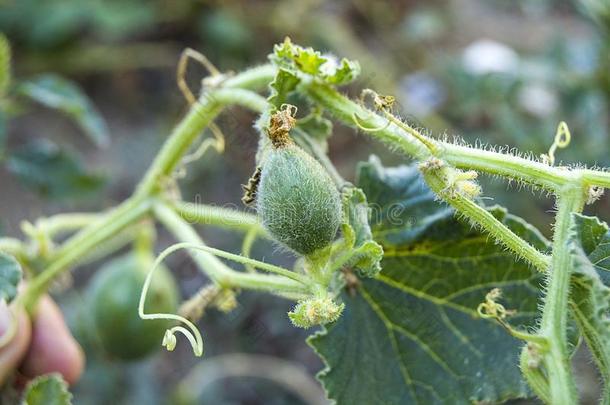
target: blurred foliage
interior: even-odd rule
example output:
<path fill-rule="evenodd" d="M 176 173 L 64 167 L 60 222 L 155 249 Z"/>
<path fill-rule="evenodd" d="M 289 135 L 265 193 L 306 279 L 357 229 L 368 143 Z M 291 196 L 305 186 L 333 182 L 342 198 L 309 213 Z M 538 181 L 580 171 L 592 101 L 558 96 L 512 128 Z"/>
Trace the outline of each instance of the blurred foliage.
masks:
<path fill-rule="evenodd" d="M 53 198 L 81 198 L 86 194 L 96 191 L 103 183 L 103 178 L 98 175 L 86 174 L 82 164 L 75 155 L 60 148 L 50 141 L 42 139 L 30 143 L 11 153 L 7 160 L 7 169 L 18 177 L 24 184 L 46 197 Z"/>
<path fill-rule="evenodd" d="M 21 83 L 17 91 L 21 94 L 50 108 L 54 108 L 68 115 L 78 123 L 84 132 L 96 145 L 101 147 L 107 145 L 109 141 L 109 136 L 107 127 L 105 122 L 96 109 L 78 86 L 71 82 L 53 74 L 47 74 L 38 76 L 30 80 Z"/>
<path fill-rule="evenodd" d="M 236 70 L 264 61 L 272 46 L 289 34 L 296 42 L 358 61 L 363 73 L 347 92 L 356 98 L 359 89 L 369 87 L 397 97 L 402 115 L 438 136 L 456 134 L 466 142 L 505 145 L 540 155 L 549 149 L 559 120 L 567 121 L 574 138 L 569 148 L 558 152 L 558 161 L 610 166 L 610 9 L 607 0 L 447 0 L 330 1 L 326 0 L 233 0 L 224 2 L 209 0 L 0 0 L 0 29 L 12 43 L 14 61 L 10 66 L 10 49 L 0 37 L 0 166 L 0 188 L 3 198 L 23 199 L 23 195 L 2 192 L 15 180 L 37 193 L 32 201 L 32 215 L 73 204 L 84 197 L 100 196 L 103 185 L 111 198 L 125 198 L 138 174 L 132 168 L 145 166 L 151 155 L 177 120 L 185 105 L 174 84 L 174 70 L 181 50 L 187 46 L 203 51 L 221 70 Z M 241 306 L 227 317 L 211 313 L 202 321 L 209 355 L 230 351 L 266 353 L 299 361 L 314 371 L 322 366 L 302 341 L 305 335 L 285 321 L 288 302 L 247 293 L 240 297 Z M 84 341 L 89 365 L 85 377 L 75 390 L 77 403 L 160 403 L 194 362 L 189 354 L 177 352 L 126 366 L 97 355 L 95 347 Z M 241 194 L 240 185 L 249 177 L 257 144 L 251 130 L 253 115 L 233 109 L 218 121 L 228 137 L 227 156 L 196 163 L 183 183 L 185 199 L 205 193 L 206 201 L 238 203 Z M 316 113 L 300 109 L 299 127 L 319 133 L 314 144 L 326 149 L 342 174 L 352 180 L 355 163 L 372 153 L 383 154 L 388 165 L 403 160 L 362 136 L 355 142 L 351 131 L 335 125 L 332 138 L 327 138 L 330 123 Z M 211 402 L 224 397 L 228 403 L 290 403 L 295 399 L 272 385 L 241 381 L 213 385 L 201 400 Z M 485 194 L 491 196 L 546 232 L 551 201 L 521 194 L 498 181 L 484 184 Z M 187 264 L 173 263 L 185 297 L 193 293 L 202 281 Z M 241 243 L 231 234 L 203 229 L 204 236 L 214 245 L 236 251 Z M 57 126 L 34 102 L 56 109 L 76 122 L 76 127 Z M 189 81 L 195 89 L 202 73 L 198 66 L 189 67 Z M 3 221 L 15 223 L 22 219 L 0 208 Z M 253 254 L 268 255 L 272 247 L 259 243 Z M 79 307 L 79 297 L 67 296 L 67 307 Z M 596 208 L 602 216 L 610 213 L 607 202 Z M 116 155 L 130 161 L 119 166 Z M 110 140 L 107 150 L 95 150 Z M 100 198 L 92 208 L 104 208 Z M 105 116 L 113 131 L 106 129 Z M 84 143 L 80 131 L 89 137 Z"/>

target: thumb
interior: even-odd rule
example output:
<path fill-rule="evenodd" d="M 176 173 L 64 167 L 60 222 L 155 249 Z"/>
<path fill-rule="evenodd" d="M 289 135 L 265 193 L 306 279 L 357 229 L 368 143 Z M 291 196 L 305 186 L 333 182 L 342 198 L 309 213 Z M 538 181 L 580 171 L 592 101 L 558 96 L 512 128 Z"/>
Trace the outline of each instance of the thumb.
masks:
<path fill-rule="evenodd" d="M 30 348 L 21 366 L 21 371 L 24 376 L 32 378 L 36 376 L 52 372 L 57 372 L 62 374 L 64 378 L 69 384 L 74 384 L 79 378 L 84 368 L 84 355 L 82 349 L 70 333 L 59 307 L 55 303 L 49 296 L 43 296 L 39 304 L 38 309 L 32 324 L 32 336 Z"/>
<path fill-rule="evenodd" d="M 10 333 L 13 326 L 17 328 L 15 333 L 6 345 L 0 348 L 0 385 L 4 384 L 6 380 L 15 370 L 23 358 L 29 346 L 31 338 L 31 325 L 28 317 L 23 308 L 10 307 L 4 302 L 0 302 L 0 336 L 4 336 L 6 333 Z M 18 324 L 12 325 L 13 321 Z"/>

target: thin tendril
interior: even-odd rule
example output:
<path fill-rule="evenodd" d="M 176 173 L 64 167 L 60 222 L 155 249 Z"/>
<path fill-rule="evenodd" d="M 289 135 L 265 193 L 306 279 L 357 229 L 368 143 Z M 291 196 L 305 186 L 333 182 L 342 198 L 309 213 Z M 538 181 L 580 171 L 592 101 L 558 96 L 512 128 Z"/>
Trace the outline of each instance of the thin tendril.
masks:
<path fill-rule="evenodd" d="M 221 75 L 220 71 L 201 53 L 191 48 L 186 48 L 181 55 L 176 73 L 176 78 L 179 88 L 190 105 L 194 104 L 196 102 L 196 98 L 188 86 L 185 79 L 188 61 L 190 58 L 196 61 L 206 68 L 213 78 Z"/>
<path fill-rule="evenodd" d="M 174 333 L 178 331 L 185 335 L 191 344 L 195 355 L 199 357 L 203 355 L 203 339 L 197 327 L 189 320 L 181 316 L 174 314 L 161 313 L 145 314 L 144 307 L 147 293 L 149 288 L 155 271 L 160 265 L 166 257 L 178 250 L 184 247 L 177 245 L 173 245 L 162 252 L 157 258 L 148 274 L 143 287 L 139 301 L 138 312 L 141 319 L 148 320 L 162 319 L 169 320 L 176 320 L 188 326 L 189 330 L 183 327 L 175 327 L 167 330 L 162 343 L 170 352 L 175 348 L 176 340 Z"/>
<path fill-rule="evenodd" d="M 365 121 L 356 114 L 358 113 L 353 113 L 352 115 L 352 119 L 357 127 L 363 131 L 368 132 L 376 132 L 384 130 L 388 128 L 391 123 L 388 119 L 386 124 L 382 126 L 376 128 L 372 128 L 366 127 L 362 124 Z"/>
<path fill-rule="evenodd" d="M 186 166 L 191 163 L 200 159 L 205 155 L 209 148 L 214 148 L 220 154 L 224 153 L 225 143 L 225 137 L 221 130 L 215 123 L 211 123 L 209 127 L 213 134 L 214 138 L 208 138 L 204 139 L 196 150 L 196 151 L 191 154 L 184 156 L 181 162 L 180 167 L 176 169 L 174 177 L 176 179 L 180 179 L 186 177 Z"/>
<path fill-rule="evenodd" d="M 147 320 L 159 319 L 174 320 L 181 322 L 186 325 L 189 329 L 179 326 L 174 327 L 166 331 L 162 344 L 170 351 L 174 349 L 176 344 L 175 332 L 180 332 L 186 336 L 190 343 L 196 356 L 201 356 L 203 353 L 203 341 L 200 333 L 196 326 L 189 320 L 179 315 L 162 313 L 148 314 L 144 312 L 145 299 L 155 271 L 160 265 L 166 257 L 179 250 L 186 249 L 200 250 L 223 258 L 235 261 L 239 263 L 245 264 L 287 277 L 303 284 L 308 285 L 306 278 L 289 270 L 266 263 L 206 246 L 185 242 L 172 245 L 163 251 L 156 259 L 146 278 L 141 294 L 138 309 L 140 318 Z"/>
<path fill-rule="evenodd" d="M 561 121 L 558 126 L 554 139 L 554 141 L 549 150 L 547 155 L 543 155 L 543 159 L 547 159 L 549 165 L 553 166 L 555 163 L 555 153 L 558 148 L 566 148 L 570 144 L 571 138 L 571 134 L 568 126 L 565 121 Z"/>

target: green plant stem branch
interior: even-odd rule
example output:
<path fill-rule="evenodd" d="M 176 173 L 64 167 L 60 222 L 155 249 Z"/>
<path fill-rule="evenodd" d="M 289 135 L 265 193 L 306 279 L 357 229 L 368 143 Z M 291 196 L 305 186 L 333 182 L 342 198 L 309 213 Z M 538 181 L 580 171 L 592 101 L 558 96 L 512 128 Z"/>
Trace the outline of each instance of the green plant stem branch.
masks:
<path fill-rule="evenodd" d="M 285 293 L 292 294 L 296 293 L 305 294 L 310 293 L 310 288 L 299 281 L 282 276 L 258 274 L 238 272 L 228 267 L 213 254 L 202 251 L 190 252 L 192 258 L 200 269 L 222 288 L 241 288 L 266 291 L 281 295 Z M 191 226 L 187 223 L 169 207 L 163 204 L 156 204 L 154 210 L 156 216 L 163 225 L 180 241 L 199 246 L 206 246 Z"/>
<path fill-rule="evenodd" d="M 253 246 L 256 241 L 259 232 L 258 232 L 257 228 L 252 228 L 245 234 L 243 239 L 241 252 L 242 256 L 249 258 L 251 255 L 251 251 Z M 253 273 L 257 270 L 252 266 L 248 264 L 244 264 L 246 271 Z"/>
<path fill-rule="evenodd" d="M 266 99 L 253 92 L 237 88 L 220 88 L 203 94 L 197 103 L 193 105 L 183 120 L 174 129 L 170 137 L 164 145 L 148 170 L 136 191 L 135 196 L 150 195 L 160 190 L 164 179 L 169 178 L 180 162 L 183 156 L 202 132 L 217 116 L 226 105 L 241 105 L 256 111 L 260 110 L 267 105 Z"/>
<path fill-rule="evenodd" d="M 593 185 L 610 188 L 610 172 L 592 170 L 574 169 L 550 166 L 539 162 L 517 156 L 469 147 L 445 142 L 437 141 L 438 149 L 437 157 L 456 167 L 483 172 L 525 182 L 552 191 L 558 191 L 565 185 L 573 182 L 577 179 L 582 179 L 585 185 L 589 186 Z M 356 127 L 353 118 L 355 113 L 361 119 L 362 123 L 371 128 L 383 128 L 376 131 L 366 131 L 368 135 L 389 145 L 393 149 L 398 149 L 417 160 L 423 160 L 431 156 L 430 151 L 416 138 L 403 129 L 394 124 L 387 125 L 388 121 L 383 117 L 373 112 L 344 96 L 332 87 L 312 80 L 304 88 L 310 97 L 343 123 L 352 127 Z"/>
<path fill-rule="evenodd" d="M 151 206 L 150 197 L 160 191 L 164 180 L 169 177 L 191 145 L 204 129 L 220 112 L 227 105 L 241 105 L 260 112 L 268 105 L 264 98 L 253 92 L 245 89 L 255 89 L 267 84 L 273 77 L 274 69 L 268 66 L 261 66 L 241 73 L 225 80 L 222 86 L 202 95 L 199 102 L 191 107 L 186 116 L 174 130 L 138 186 L 134 195 L 107 214 L 87 226 L 70 238 L 53 253 L 45 270 L 31 280 L 26 290 L 19 299 L 31 315 L 35 309 L 38 299 L 47 289 L 54 278 L 86 256 L 99 244 L 114 236 L 122 230 L 147 214 Z"/>
<path fill-rule="evenodd" d="M 35 223 L 36 228 L 51 238 L 59 234 L 73 232 L 85 227 L 101 217 L 100 213 L 66 213 L 40 219 Z"/>
<path fill-rule="evenodd" d="M 557 209 L 553 244 L 552 267 L 548 281 L 547 294 L 545 298 L 539 334 L 548 338 L 549 347 L 543 358 L 550 385 L 550 404 L 572 404 L 577 403 L 577 392 L 572 373 L 567 338 L 568 305 L 572 260 L 567 246 L 572 218 L 572 213 L 581 212 L 586 200 L 586 195 L 581 184 L 576 183 L 565 187 L 557 196 Z"/>
<path fill-rule="evenodd" d="M 26 309 L 30 314 L 34 313 L 38 299 L 45 293 L 54 278 L 77 263 L 82 258 L 94 251 L 98 245 L 112 237 L 147 214 L 150 209 L 150 199 L 132 198 L 126 201 L 66 241 L 52 256 L 48 265 L 43 272 L 33 278 L 28 284 L 26 290 L 19 298 Z"/>
<path fill-rule="evenodd" d="M 23 244 L 19 239 L 6 237 L 2 237 L 0 240 L 0 251 L 14 256 L 20 256 L 24 254 L 24 248 Z"/>
<path fill-rule="evenodd" d="M 264 229 L 257 216 L 249 213 L 231 208 L 180 201 L 170 201 L 169 204 L 176 213 L 181 216 L 184 221 L 191 224 L 210 225 L 248 232 L 254 228 L 259 230 L 261 234 L 265 234 Z"/>
<path fill-rule="evenodd" d="M 495 241 L 501 243 L 509 249 L 516 255 L 527 261 L 544 273 L 548 270 L 550 263 L 549 257 L 532 246 L 517 235 L 497 219 L 486 209 L 480 206 L 471 199 L 458 192 L 451 189 L 451 185 L 447 183 L 443 175 L 440 170 L 427 170 L 423 172 L 424 178 L 429 187 L 439 196 L 457 210 L 458 213 L 465 216 L 469 220 L 482 228 L 493 237 Z"/>
<path fill-rule="evenodd" d="M 530 364 L 531 360 L 527 345 L 523 347 L 520 356 L 520 369 L 527 382 L 534 392 L 543 402 L 547 404 L 551 403 L 550 398 L 549 386 L 548 381 L 540 368 Z"/>

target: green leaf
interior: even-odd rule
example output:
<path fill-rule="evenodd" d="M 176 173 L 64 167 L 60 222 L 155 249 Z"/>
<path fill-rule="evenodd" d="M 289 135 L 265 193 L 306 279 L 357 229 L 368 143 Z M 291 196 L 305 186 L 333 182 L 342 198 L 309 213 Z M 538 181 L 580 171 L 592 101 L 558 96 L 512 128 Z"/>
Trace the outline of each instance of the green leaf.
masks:
<path fill-rule="evenodd" d="M 7 161 L 7 169 L 15 175 L 27 186 L 46 197 L 54 199 L 84 197 L 98 190 L 104 184 L 104 178 L 98 175 L 88 173 L 77 158 L 48 140 L 39 140 L 31 143 L 19 150 L 12 152 Z"/>
<path fill-rule="evenodd" d="M 453 216 L 453 211 L 450 207 L 435 203 L 435 194 L 423 185 L 417 169 L 407 166 L 401 166 L 394 168 L 384 168 L 376 156 L 371 156 L 368 162 L 361 162 L 358 166 L 356 182 L 364 191 L 372 206 L 371 226 L 375 235 L 375 239 L 383 245 L 395 245 L 408 244 L 422 235 L 435 233 L 434 226 Z"/>
<path fill-rule="evenodd" d="M 355 61 L 351 61 L 344 58 L 340 62 L 332 55 L 324 55 L 312 48 L 305 48 L 295 44 L 287 37 L 283 43 L 274 45 L 274 53 L 269 56 L 270 61 L 280 68 L 287 70 L 298 76 L 298 72 L 317 77 L 327 83 L 335 85 L 343 85 L 355 80 L 360 73 L 360 65 Z"/>
<path fill-rule="evenodd" d="M 8 40 L 4 34 L 0 33 L 0 97 L 3 97 L 7 92 L 9 88 L 11 81 L 11 53 L 10 44 Z"/>
<path fill-rule="evenodd" d="M 343 58 L 338 66 L 330 59 L 322 68 L 326 71 L 325 80 L 328 84 L 340 85 L 347 84 L 355 80 L 359 75 L 361 71 L 360 65 L 357 61 L 353 61 Z"/>
<path fill-rule="evenodd" d="M 342 197 L 344 222 L 342 225 L 342 233 L 345 240 L 346 248 L 352 257 L 346 265 L 351 266 L 357 269 L 360 275 L 367 277 L 373 277 L 381 271 L 381 267 L 380 263 L 383 257 L 383 249 L 378 243 L 373 240 L 371 229 L 369 225 L 369 207 L 367 203 L 366 197 L 360 189 L 351 187 L 344 190 Z"/>
<path fill-rule="evenodd" d="M 72 396 L 69 391 L 66 383 L 60 374 L 56 373 L 51 374 L 47 374 L 36 378 L 29 383 L 24 392 L 23 399 L 23 405 L 72 405 Z"/>
<path fill-rule="evenodd" d="M 73 82 L 53 74 L 43 74 L 29 81 L 21 83 L 18 89 L 19 93 L 45 106 L 61 111 L 74 119 L 85 133 L 96 145 L 101 147 L 106 146 L 109 142 L 108 128 L 103 118 L 83 91 Z"/>
<path fill-rule="evenodd" d="M 294 90 L 300 81 L 297 76 L 287 70 L 279 68 L 274 80 L 270 84 L 271 93 L 268 99 L 269 102 L 279 109 L 286 101 L 290 92 Z"/>
<path fill-rule="evenodd" d="M 17 296 L 17 288 L 22 276 L 22 270 L 20 265 L 14 257 L 0 252 L 0 300 L 9 303 Z"/>
<path fill-rule="evenodd" d="M 601 222 L 596 218 L 574 214 L 569 247 L 573 260 L 573 272 L 571 278 L 570 303 L 573 315 L 587 343 L 602 376 L 605 385 L 603 404 L 610 404 L 610 388 L 607 384 L 610 380 L 610 289 L 608 285 L 610 278 L 610 232 L 606 223 Z"/>
<path fill-rule="evenodd" d="M 346 305 L 342 318 L 308 340 L 328 366 L 319 375 L 330 397 L 340 404 L 363 403 L 404 404 L 470 404 L 477 401 L 493 403 L 530 395 L 518 366 L 522 342 L 509 335 L 497 322 L 479 318 L 476 309 L 491 289 L 498 287 L 503 291 L 502 305 L 518 312 L 507 320 L 512 326 L 525 329 L 534 326 L 542 278 L 534 270 L 465 222 L 455 217 L 452 210 L 437 201 L 424 184 L 416 167 L 383 168 L 374 157 L 370 162 L 359 165 L 358 185 L 365 193 L 373 210 L 373 236 L 385 249 L 381 273 L 374 279 L 362 279 L 354 295 L 342 294 Z M 519 235 L 537 247 L 548 248 L 548 242 L 532 227 L 498 207 L 492 207 L 490 212 Z"/>

